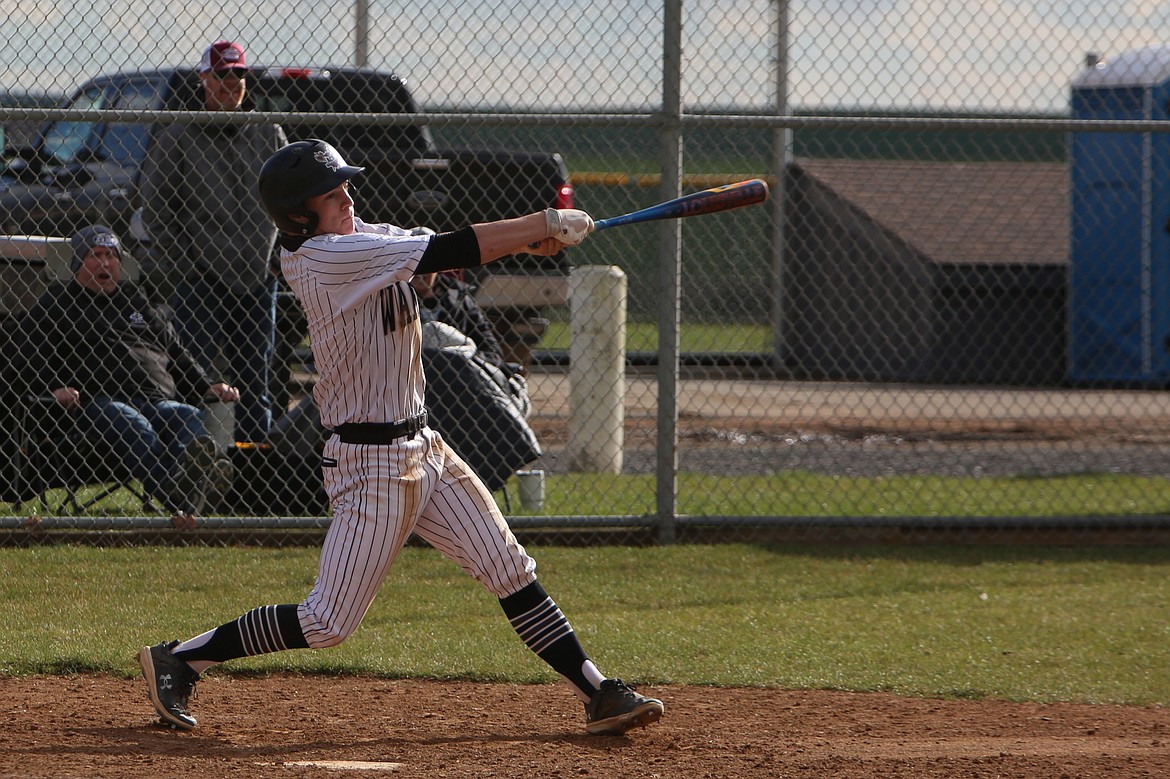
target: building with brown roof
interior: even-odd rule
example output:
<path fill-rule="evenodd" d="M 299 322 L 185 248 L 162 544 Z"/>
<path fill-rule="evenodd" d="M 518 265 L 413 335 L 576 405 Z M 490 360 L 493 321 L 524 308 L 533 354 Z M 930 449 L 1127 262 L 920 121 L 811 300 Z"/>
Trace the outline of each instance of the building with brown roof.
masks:
<path fill-rule="evenodd" d="M 959 162 L 823 159 L 799 159 L 790 166 L 785 265 L 782 286 L 787 362 L 799 376 L 891 381 L 1039 384 L 1063 383 L 1066 373 L 1066 293 L 1069 252 L 1069 177 L 1066 163 Z"/>

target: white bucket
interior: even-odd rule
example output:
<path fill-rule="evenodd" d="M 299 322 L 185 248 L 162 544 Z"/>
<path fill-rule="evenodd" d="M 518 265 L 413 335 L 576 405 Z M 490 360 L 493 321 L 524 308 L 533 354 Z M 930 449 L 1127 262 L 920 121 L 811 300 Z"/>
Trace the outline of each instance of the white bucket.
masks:
<path fill-rule="evenodd" d="M 539 511 L 543 509 L 545 497 L 545 472 L 541 470 L 525 470 L 515 472 L 518 480 L 520 502 L 523 508 L 534 511 Z"/>

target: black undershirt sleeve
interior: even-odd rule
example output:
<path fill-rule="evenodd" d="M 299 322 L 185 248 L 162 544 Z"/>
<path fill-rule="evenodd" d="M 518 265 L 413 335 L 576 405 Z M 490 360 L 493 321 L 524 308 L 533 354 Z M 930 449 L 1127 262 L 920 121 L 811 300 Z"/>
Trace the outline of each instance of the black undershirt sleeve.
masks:
<path fill-rule="evenodd" d="M 415 271 L 417 275 L 448 270 L 477 267 L 481 265 L 480 248 L 474 230 L 469 226 L 450 232 L 440 233 L 433 235 Z"/>

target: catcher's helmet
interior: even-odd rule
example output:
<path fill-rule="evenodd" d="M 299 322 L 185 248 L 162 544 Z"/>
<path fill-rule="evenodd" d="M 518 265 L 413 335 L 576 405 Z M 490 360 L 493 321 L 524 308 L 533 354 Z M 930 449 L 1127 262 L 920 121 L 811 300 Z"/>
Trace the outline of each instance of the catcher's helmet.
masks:
<path fill-rule="evenodd" d="M 296 235 L 313 235 L 318 219 L 303 203 L 308 199 L 328 192 L 364 170 L 360 167 L 348 165 L 334 147 L 318 138 L 292 143 L 275 152 L 262 166 L 259 177 L 260 197 L 270 216 L 281 231 Z M 308 218 L 308 223 L 291 219 L 294 215 Z"/>

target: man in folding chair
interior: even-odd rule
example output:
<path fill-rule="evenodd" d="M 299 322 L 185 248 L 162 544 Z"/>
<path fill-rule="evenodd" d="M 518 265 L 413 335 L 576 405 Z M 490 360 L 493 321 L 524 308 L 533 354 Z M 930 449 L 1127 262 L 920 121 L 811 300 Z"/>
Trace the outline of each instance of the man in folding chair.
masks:
<path fill-rule="evenodd" d="M 154 309 L 132 283 L 122 280 L 122 251 L 119 237 L 104 225 L 85 227 L 71 238 L 73 279 L 53 285 L 25 315 L 16 337 L 13 369 L 30 395 L 51 396 L 76 422 L 87 437 L 116 456 L 148 493 L 170 510 L 175 527 L 191 528 L 202 509 L 208 488 L 230 463 L 220 460 L 197 403 L 209 393 L 225 404 L 239 400 L 239 390 L 209 376 L 180 342 L 171 323 Z"/>

